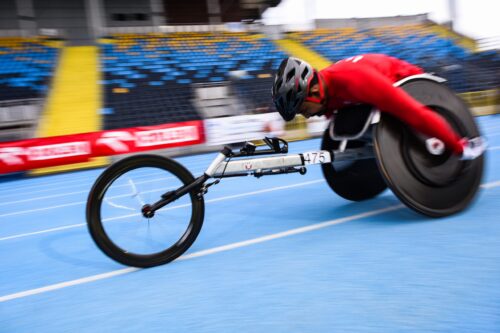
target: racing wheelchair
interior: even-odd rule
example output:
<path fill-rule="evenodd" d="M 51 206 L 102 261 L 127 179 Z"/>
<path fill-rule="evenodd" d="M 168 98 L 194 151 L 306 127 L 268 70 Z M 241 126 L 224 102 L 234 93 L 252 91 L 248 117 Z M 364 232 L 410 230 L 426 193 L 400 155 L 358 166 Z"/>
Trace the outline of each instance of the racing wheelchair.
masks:
<path fill-rule="evenodd" d="M 398 120 L 367 105 L 359 105 L 339 110 L 324 132 L 320 150 L 288 155 L 288 142 L 279 138 L 265 138 L 266 149 L 247 142 L 238 152 L 226 146 L 200 177 L 196 178 L 184 166 L 169 158 L 153 155 L 137 155 L 120 160 L 109 167 L 98 177 L 89 194 L 86 210 L 87 225 L 94 241 L 105 254 L 122 264 L 139 267 L 151 267 L 167 263 L 179 257 L 193 244 L 201 229 L 204 218 L 204 196 L 212 185 L 216 185 L 222 178 L 252 175 L 256 177 L 290 173 L 305 174 L 309 165 L 320 164 L 325 180 L 334 192 L 348 200 L 359 201 L 375 197 L 388 187 L 405 205 L 419 213 L 432 217 L 443 217 L 462 211 L 471 203 L 479 187 L 483 173 L 484 155 L 472 161 L 463 161 L 446 150 L 440 154 L 429 153 L 428 138 L 414 132 Z M 428 74 L 422 74 L 409 77 L 395 84 L 445 118 L 462 137 L 475 137 L 481 135 L 466 104 L 443 84 L 444 79 Z"/>

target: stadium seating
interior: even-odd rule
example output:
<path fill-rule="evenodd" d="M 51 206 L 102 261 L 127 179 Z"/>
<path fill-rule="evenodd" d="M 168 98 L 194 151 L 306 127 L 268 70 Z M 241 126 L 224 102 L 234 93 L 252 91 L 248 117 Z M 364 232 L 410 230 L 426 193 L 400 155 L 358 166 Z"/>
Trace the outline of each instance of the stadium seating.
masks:
<path fill-rule="evenodd" d="M 117 34 L 102 40 L 100 44 L 104 106 L 101 111 L 104 117 L 104 128 L 109 129 L 198 119 L 202 118 L 195 106 L 192 88 L 198 83 L 230 81 L 234 93 L 246 108 L 245 112 L 272 110 L 269 91 L 272 81 L 272 75 L 283 57 L 288 56 L 262 34 L 244 32 L 177 32 L 179 33 Z M 333 62 L 343 58 L 362 53 L 386 53 L 417 64 L 448 79 L 452 88 L 459 92 L 493 89 L 499 86 L 500 55 L 495 51 L 476 54 L 451 39 L 437 33 L 427 24 L 357 30 L 353 28 L 329 29 L 288 33 L 288 38 L 297 41 Z M 43 97 L 46 91 L 57 60 L 58 50 L 47 38 L 0 38 L 0 100 Z"/>
<path fill-rule="evenodd" d="M 221 33 L 179 33 L 138 35 L 130 34 L 115 35 L 102 43 L 102 65 L 104 76 L 102 83 L 105 91 L 105 127 L 110 129 L 138 124 L 146 125 L 157 123 L 201 119 L 192 102 L 191 84 L 237 80 L 239 86 L 249 85 L 258 90 L 265 89 L 268 97 L 270 75 L 285 55 L 270 41 L 261 34 L 220 32 Z M 236 89 L 237 93 L 248 95 L 251 91 Z M 242 83 L 238 81 L 245 81 L 249 83 Z"/>
<path fill-rule="evenodd" d="M 225 32 L 179 32 L 177 33 L 117 34 L 101 40 L 102 83 L 104 90 L 104 128 L 107 129 L 200 119 L 201 115 L 195 107 L 193 89 L 198 83 L 215 83 L 229 80 L 232 84 L 232 90 L 245 107 L 247 112 L 273 110 L 269 92 L 273 74 L 283 57 L 288 56 L 262 34 Z M 302 44 L 333 62 L 337 60 L 362 53 L 385 53 L 419 65 L 429 71 L 448 78 L 452 88 L 459 92 L 486 89 L 498 86 L 498 53 L 482 55 L 476 55 L 452 38 L 436 32 L 431 25 L 420 24 L 359 30 L 353 28 L 327 29 L 289 33 L 287 37 Z"/>
<path fill-rule="evenodd" d="M 41 97 L 45 95 L 57 60 L 58 48 L 51 46 L 51 42 L 44 38 L 41 37 L 37 38 L 0 38 L 0 101 L 5 100 L 15 100 Z"/>
<path fill-rule="evenodd" d="M 460 45 L 457 40 L 436 33 L 433 25 L 419 24 L 375 28 L 362 30 L 357 30 L 353 28 L 331 29 L 320 29 L 312 31 L 290 33 L 289 38 L 299 41 L 333 62 L 345 58 L 364 53 L 384 53 L 402 59 L 420 66 L 429 72 L 434 72 L 447 78 L 451 87 L 458 92 L 492 89 L 499 86 L 499 57 L 498 52 L 490 52 L 486 54 L 474 54 L 467 48 Z"/>
<path fill-rule="evenodd" d="M 453 40 L 440 37 L 429 27 L 425 25 L 413 25 L 409 26 L 386 27 L 360 30 L 348 28 L 328 30 L 324 29 L 312 31 L 291 33 L 289 37 L 298 40 L 330 60 L 335 61 L 362 53 L 382 53 L 397 57 L 416 64 L 422 65 L 433 61 L 451 58 L 456 59 L 464 59 L 470 54 L 469 50 L 455 44 Z"/>
<path fill-rule="evenodd" d="M 463 60 L 443 61 L 427 66 L 427 70 L 435 73 L 440 76 L 447 78 L 448 82 L 452 89 L 460 93 L 465 92 L 480 91 L 500 88 L 500 53 L 495 52 L 484 52 L 473 54 Z"/>

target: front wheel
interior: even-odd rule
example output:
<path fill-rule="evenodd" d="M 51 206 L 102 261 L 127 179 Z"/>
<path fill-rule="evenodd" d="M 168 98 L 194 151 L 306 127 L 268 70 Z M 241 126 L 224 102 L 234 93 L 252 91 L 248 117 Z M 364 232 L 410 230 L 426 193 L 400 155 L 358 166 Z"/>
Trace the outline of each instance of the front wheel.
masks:
<path fill-rule="evenodd" d="M 147 218 L 142 215 L 142 208 L 159 200 L 162 194 L 188 184 L 194 181 L 193 175 L 180 164 L 170 159 L 153 155 L 137 155 L 120 160 L 105 170 L 96 181 L 88 197 L 86 212 L 87 223 L 91 236 L 99 248 L 111 258 L 123 264 L 138 267 L 151 267 L 167 263 L 179 257 L 192 245 L 201 229 L 204 217 L 204 202 L 202 197 L 198 198 L 194 190 L 166 206 L 156 211 L 153 217 Z"/>

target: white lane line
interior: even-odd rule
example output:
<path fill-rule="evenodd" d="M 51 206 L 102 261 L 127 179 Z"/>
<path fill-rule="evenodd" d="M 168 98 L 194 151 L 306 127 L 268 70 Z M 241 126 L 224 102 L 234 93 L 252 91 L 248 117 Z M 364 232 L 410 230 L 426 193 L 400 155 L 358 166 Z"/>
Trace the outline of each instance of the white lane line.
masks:
<path fill-rule="evenodd" d="M 208 203 L 226 200 L 249 196 L 275 191 L 287 189 L 315 184 L 320 183 L 325 183 L 325 179 L 317 179 L 319 180 L 308 181 L 306 182 L 289 185 L 276 187 L 263 190 L 254 191 L 245 193 L 239 194 L 223 197 L 218 198 L 210 199 L 206 201 Z"/>
<path fill-rule="evenodd" d="M 9 206 L 15 204 L 26 202 L 35 201 L 39 201 L 43 200 L 56 198 L 60 197 L 64 197 L 72 195 L 89 193 L 89 190 L 85 190 L 87 191 L 83 191 L 69 192 L 63 193 L 50 195 L 19 200 L 6 202 L 2 202 L 1 201 L 0 206 L 5 206 L 3 205 Z"/>
<path fill-rule="evenodd" d="M 374 210 L 367 212 L 314 224 L 260 237 L 200 251 L 182 256 L 176 260 L 186 260 L 194 258 L 206 256 L 217 253 L 231 250 L 269 241 L 317 230 L 329 227 L 335 225 L 355 220 L 373 216 L 396 210 L 404 207 L 404 205 L 400 204 L 380 209 Z M 68 287 L 105 279 L 138 271 L 141 269 L 131 267 L 91 276 L 55 284 L 11 294 L 5 295 L 0 297 L 0 303 L 60 289 Z"/>
<path fill-rule="evenodd" d="M 493 130 L 499 129 L 500 127 L 498 124 L 495 124 L 491 126 L 483 126 L 485 127 L 480 126 L 479 128 L 483 133 L 486 132 Z"/>
<path fill-rule="evenodd" d="M 51 179 L 50 186 L 63 184 L 67 190 L 67 185 L 73 183 L 80 183 L 89 179 L 96 178 L 106 168 L 100 168 L 89 171 L 84 171 L 88 174 L 84 176 L 76 174 L 72 175 L 50 175 Z M 194 168 L 208 166 L 209 162 L 212 160 L 216 153 L 208 154 L 196 155 L 194 160 L 192 157 L 177 157 L 173 160 L 179 161 L 189 169 Z M 49 191 L 52 189 L 47 189 L 47 183 L 39 184 L 30 184 L 31 181 L 38 181 L 38 179 L 34 178 L 32 179 L 24 179 L 19 182 L 28 182 L 28 184 L 17 184 L 16 189 L 16 193 L 20 190 L 34 190 L 33 192 L 40 192 Z M 294 148 L 298 148 L 299 145 L 309 147 L 309 143 L 312 144 L 320 140 L 316 138 L 305 140 L 306 141 L 296 142 Z M 3 192 L 12 188 L 9 184 L 0 184 L 0 188 Z M 196 172 L 202 172 L 206 169 L 201 169 Z M 489 130 L 487 127 L 486 129 L 482 129 L 483 132 Z M 500 128 L 495 126 L 491 129 Z M 39 188 L 44 188 L 41 190 L 35 190 Z M 91 175 L 97 173 L 93 176 Z M 75 185 L 79 186 L 80 184 Z"/>
<path fill-rule="evenodd" d="M 131 267 L 97 275 L 90 276 L 85 278 L 74 280 L 56 284 L 50 285 L 40 288 L 33 289 L 0 297 L 0 302 L 4 302 L 16 299 L 47 292 L 64 288 L 72 286 L 109 278 L 137 271 L 140 269 Z"/>
<path fill-rule="evenodd" d="M 96 173 L 95 177 L 90 175 L 84 178 L 80 177 L 77 177 L 65 179 L 58 179 L 52 178 L 58 176 L 41 176 L 38 178 L 27 178 L 16 181 L 16 190 L 30 190 L 40 188 L 47 188 L 47 184 L 54 185 L 65 185 L 75 183 L 80 183 L 86 180 L 98 177 L 99 173 Z M 6 190 L 11 189 L 11 185 L 7 183 L 2 185 L 2 190 Z M 37 184 L 35 183 L 40 181 L 43 183 Z M 22 184 L 26 182 L 28 184 Z"/>
<path fill-rule="evenodd" d="M 76 224 L 63 226 L 44 230 L 27 233 L 9 236 L 1 238 L 0 237 L 0 241 L 4 241 L 6 240 L 20 238 L 35 235 L 53 232 L 74 228 L 86 226 L 86 223 L 79 223 L 81 224 Z"/>
<path fill-rule="evenodd" d="M 288 189 L 298 187 L 305 186 L 318 183 L 322 183 L 325 181 L 321 179 L 317 180 L 294 184 L 290 185 L 271 188 L 263 190 L 255 191 L 234 195 L 222 197 L 206 200 L 206 203 L 228 200 L 239 198 L 247 196 L 251 196 L 269 192 Z M 19 238 L 62 230 L 67 229 L 85 226 L 85 223 L 81 223 L 79 224 L 75 224 L 69 225 L 48 229 L 27 233 L 8 236 L 0 238 L 0 241 Z M 132 214 L 116 217 L 105 219 L 105 221 L 109 221 L 121 219 L 125 218 L 130 217 L 140 216 L 139 212 L 138 214 Z M 177 205 L 179 206 L 168 207 L 162 210 L 169 210 L 186 207 L 190 205 L 190 204 Z M 86 202 L 81 202 L 77 204 L 85 203 Z"/>
<path fill-rule="evenodd" d="M 33 188 L 44 187 L 44 189 L 38 190 L 29 190 L 30 194 L 36 193 L 40 193 L 49 191 L 68 190 L 68 184 L 73 182 L 70 180 L 62 183 L 66 186 L 58 187 L 53 187 L 54 183 L 49 181 L 46 184 L 34 187 L 15 187 L 15 189 L 11 189 L 16 193 L 14 194 L 19 194 L 19 192 Z M 92 186 L 95 180 L 99 175 L 94 178 L 87 178 L 88 183 L 82 184 L 81 180 L 77 181 L 79 184 L 71 186 L 72 188 L 85 186 L 87 190 Z M 170 175 L 170 177 L 166 177 L 156 178 L 153 180 L 148 180 L 143 182 L 153 182 L 159 179 L 165 180 L 163 179 L 177 178 Z M 134 178 L 156 177 L 153 175 L 146 174 L 144 175 L 138 175 Z M 0 199 L 5 198 L 11 197 L 13 194 L 1 195 Z M 197 170 L 193 172 L 198 172 Z M 164 173 L 158 175 L 165 174 Z M 3 194 L 6 192 L 2 193 Z"/>
<path fill-rule="evenodd" d="M 60 205 L 42 208 L 22 211 L 12 212 L 13 213 L 0 214 L 0 218 L 3 217 L 13 216 L 22 214 L 27 213 L 37 212 L 40 211 L 44 211 L 56 208 L 61 208 L 71 206 L 79 205 L 85 202 L 75 202 L 73 203 L 69 203 L 64 205 Z M 493 151 L 500 150 L 500 146 L 494 146 L 488 148 L 489 151 Z M 231 178 L 227 179 L 231 181 Z M 51 196 L 48 196 L 44 198 L 47 198 Z M 30 199 L 26 199 L 27 202 Z M 76 193 L 78 192 L 72 192 L 74 193 L 72 194 Z M 55 196 L 59 196 L 59 193 L 58 195 Z"/>
<path fill-rule="evenodd" d="M 207 200 L 204 202 L 208 203 L 221 201 L 234 199 L 269 192 L 282 190 L 291 188 L 324 182 L 324 179 L 313 180 L 313 181 L 284 186 L 276 187 L 264 190 L 257 191 L 233 195 Z M 71 224 L 55 228 L 48 229 L 4 237 L 0 238 L 0 241 L 2 241 L 36 235 L 48 233 L 68 229 L 82 227 L 86 225 L 86 223 L 80 223 L 76 224 Z M 481 188 L 488 189 L 500 186 L 500 181 L 496 181 L 480 185 Z M 116 217 L 108 218 L 103 221 L 111 221 L 118 220 L 130 217 L 140 216 L 142 214 L 132 214 Z M 185 204 L 167 208 L 164 210 L 169 210 L 187 207 L 191 204 Z"/>
<path fill-rule="evenodd" d="M 176 260 L 186 260 L 244 247 L 277 239 L 321 229 L 347 222 L 377 215 L 396 210 L 406 206 L 400 204 L 385 208 L 349 216 L 343 218 L 335 219 L 311 225 L 297 228 L 244 241 L 234 243 L 184 255 Z M 69 281 L 16 293 L 5 295 L 0 297 L 0 303 L 12 300 L 26 297 L 51 291 L 113 277 L 139 271 L 139 268 L 131 267 Z M 500 181 L 480 185 L 484 188 L 490 188 L 500 186 Z"/>
<path fill-rule="evenodd" d="M 493 182 L 487 183 L 480 185 L 480 187 L 485 189 L 489 189 L 500 186 L 500 181 L 497 181 Z"/>
<path fill-rule="evenodd" d="M 50 188 L 46 188 L 48 187 L 47 183 L 41 184 L 35 184 L 29 185 L 29 184 L 22 186 L 17 185 L 13 194 L 19 194 L 19 191 L 25 191 L 30 190 L 30 194 L 54 191 L 63 190 L 67 190 L 70 183 L 79 183 L 70 187 L 76 187 L 85 186 L 88 188 L 92 185 L 93 181 L 92 181 L 87 184 L 82 184 L 82 182 L 88 182 L 89 176 L 75 178 L 73 175 L 70 179 L 67 179 L 55 179 L 50 180 Z M 208 165 L 213 156 L 200 156 L 200 158 L 190 163 L 189 158 L 173 158 L 176 160 L 188 159 L 188 161 L 182 163 L 189 169 L 200 166 Z M 8 184 L 2 186 L 3 184 L 0 184 L 0 188 L 4 194 L 13 188 Z M 196 174 L 205 171 L 204 167 L 203 169 L 190 170 L 194 174 Z M 96 172 L 95 179 L 96 179 L 102 171 L 97 170 L 92 170 L 92 173 Z M 0 195 L 0 199 L 8 198 L 12 196 L 12 194 L 5 195 Z M 499 132 L 489 136 L 500 135 Z M 56 185 L 65 185 L 61 187 L 53 187 Z M 199 163 L 192 163 L 195 162 L 200 162 L 203 161 L 203 164 Z M 61 176 L 53 175 L 51 177 L 59 177 Z M 32 189 L 43 188 L 39 190 L 34 190 Z M 89 179 L 93 179 L 91 175 Z M 204 160 L 206 157 L 206 164 Z"/>
<path fill-rule="evenodd" d="M 295 184 L 277 187 L 272 188 L 268 189 L 255 191 L 239 194 L 228 196 L 205 200 L 205 203 L 209 203 L 228 200 L 265 193 L 270 192 L 292 188 L 304 186 L 317 183 L 324 183 L 324 179 L 317 180 L 311 181 Z M 129 214 L 121 216 L 106 218 L 103 220 L 104 222 L 117 220 L 126 218 L 131 217 L 136 217 L 141 215 L 141 213 L 137 213 L 133 214 Z M 190 207 L 192 203 L 187 203 L 189 204 L 184 204 L 163 208 L 162 207 L 161 212 L 172 210 L 180 208 Z M 1 237 L 0 241 L 3 240 Z"/>
<path fill-rule="evenodd" d="M 67 207 L 81 205 L 86 204 L 86 201 L 78 201 L 80 202 L 76 202 L 65 204 L 40 208 L 13 212 L 4 214 L 0 214 L 0 217 L 4 217 L 20 215 L 27 213 L 32 213 L 50 210 L 54 209 Z"/>
<path fill-rule="evenodd" d="M 290 236 L 307 232 L 321 229 L 335 225 L 355 220 L 373 216 L 392 211 L 406 207 L 402 204 L 398 204 L 381 209 L 374 210 L 342 218 L 331 220 L 289 230 L 252 239 L 204 250 L 181 256 L 178 260 L 185 260 L 231 250 L 251 245 L 265 242 Z"/>
<path fill-rule="evenodd" d="M 8 205 L 20 203 L 25 202 L 41 200 L 51 199 L 59 197 L 63 197 L 71 195 L 80 194 L 88 194 L 90 190 L 88 189 L 84 191 L 69 192 L 43 196 L 25 199 L 7 202 L 2 202 L 1 201 L 0 206 L 4 205 Z M 138 184 L 153 183 L 159 182 L 157 181 L 172 179 L 178 179 L 175 177 L 159 177 L 161 178 L 157 178 L 150 180 L 139 182 L 136 183 Z M 129 184 L 122 184 L 120 185 L 116 185 L 112 187 L 114 188 L 129 187 Z M 156 190 L 160 192 L 160 189 Z"/>
<path fill-rule="evenodd" d="M 7 202 L 0 202 L 0 206 L 4 205 L 8 205 L 31 201 L 42 200 L 72 195 L 88 193 L 89 189 L 84 191 L 79 191 L 73 192 L 61 193 L 50 195 L 19 200 Z M 142 184 L 151 182 L 155 182 L 159 180 L 163 180 L 172 179 L 176 177 L 162 177 L 160 178 L 156 178 L 152 180 L 147 180 L 142 182 L 138 182 L 138 184 Z M 68 189 L 67 185 L 66 187 L 62 188 L 57 188 L 47 189 L 39 191 L 29 191 L 32 193 L 44 191 L 64 189 Z M 500 146 L 494 146 L 487 149 L 493 151 L 499 150 Z M 7 216 L 11 216 L 9 212 L 8 214 L 4 215 L 0 215 L 0 217 Z M 234 178 L 230 178 L 224 181 L 226 182 L 228 181 L 234 180 Z M 122 187 L 126 185 L 118 185 L 114 187 Z M 16 188 L 16 192 L 19 193 L 19 189 Z M 70 206 L 74 205 L 74 203 L 69 203 Z M 56 206 L 59 208 L 64 206 Z M 19 213 L 14 213 L 12 214 L 16 215 Z M 140 178 L 147 176 L 149 175 L 145 175 Z M 4 197 L 0 196 L 0 198 L 1 199 Z M 86 185 L 89 187 L 92 185 Z M 8 198 L 13 195 L 9 195 Z"/>
<path fill-rule="evenodd" d="M 7 193 L 3 189 L 3 193 L 0 196 L 0 200 L 12 197 L 12 195 L 19 195 L 20 192 L 26 190 L 33 188 L 44 187 L 44 189 L 36 190 L 30 190 L 29 193 L 30 194 L 54 191 L 58 192 L 58 194 L 51 196 L 38 197 L 20 200 L 10 203 L 15 203 L 24 202 L 41 199 L 51 198 L 68 195 L 82 193 L 88 193 L 90 189 L 99 175 L 94 178 L 90 178 L 90 182 L 82 184 L 80 180 L 76 181 L 80 184 L 69 186 L 66 185 L 73 182 L 72 181 L 62 182 L 67 186 L 57 187 L 52 187 L 55 183 L 49 182 L 50 186 L 46 184 L 37 186 L 29 187 L 20 187 L 10 188 L 6 190 L 11 190 L 15 193 Z M 61 190 L 67 190 L 70 188 L 81 187 L 85 186 L 86 190 L 82 191 L 67 193 L 61 193 L 57 191 Z M 179 178 L 172 176 L 167 177 L 162 177 L 144 181 L 139 183 L 143 184 L 144 183 L 155 182 L 159 180 L 176 179 Z M 206 170 L 205 167 L 204 169 L 194 170 L 189 171 L 194 175 L 200 174 Z M 133 178 L 140 178 L 153 177 L 155 176 L 146 174 L 144 175 L 139 175 Z M 226 181 L 231 181 L 234 179 L 229 177 Z M 0 203 L 0 205 L 5 205 L 9 203 Z"/>
<path fill-rule="evenodd" d="M 52 189 L 47 189 L 47 182 L 50 186 L 59 185 L 64 185 L 63 188 L 67 188 L 67 184 L 78 183 L 71 186 L 81 186 L 81 183 L 90 180 L 91 184 L 102 172 L 104 170 L 93 170 L 97 173 L 94 175 L 88 175 L 84 177 L 65 177 L 66 179 L 56 179 L 57 175 L 53 175 L 48 177 L 55 177 L 49 179 L 46 183 L 38 184 L 17 184 L 16 188 L 16 192 L 20 190 L 30 190 L 34 189 L 43 188 L 42 190 L 38 190 L 33 192 L 41 192 L 46 191 Z M 198 168 L 206 165 L 207 167 L 210 161 L 209 160 L 203 165 L 194 165 L 191 163 L 186 163 L 185 166 L 189 169 L 193 168 L 194 170 L 196 167 L 196 171 L 192 171 L 192 173 L 201 172 L 205 171 L 205 169 Z M 11 189 L 10 184 L 0 184 L 0 188 L 2 191 Z M 34 178 L 30 179 L 23 179 L 19 182 L 25 181 L 29 182 L 31 181 L 35 182 L 40 180 L 40 178 Z M 146 177 L 149 175 L 143 175 L 139 177 Z"/>

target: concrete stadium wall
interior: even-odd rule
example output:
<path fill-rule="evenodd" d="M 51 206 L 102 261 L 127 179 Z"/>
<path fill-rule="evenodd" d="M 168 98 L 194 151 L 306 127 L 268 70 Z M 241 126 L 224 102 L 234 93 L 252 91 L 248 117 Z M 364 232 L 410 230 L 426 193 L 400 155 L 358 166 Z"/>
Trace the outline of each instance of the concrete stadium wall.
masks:
<path fill-rule="evenodd" d="M 36 22 L 38 29 L 42 29 L 57 30 L 60 36 L 68 40 L 71 45 L 84 45 L 93 43 L 91 31 L 88 20 L 85 0 L 33 0 L 33 4 Z"/>
<path fill-rule="evenodd" d="M 125 26 L 129 27 L 142 26 L 149 26 L 153 25 L 153 13 L 151 3 L 150 1 L 124 0 L 102 0 L 105 18 L 104 22 L 107 27 L 121 27 Z"/>
<path fill-rule="evenodd" d="M 6 29 L 11 30 L 20 29 L 19 23 L 17 17 L 18 17 L 16 4 L 16 0 L 2 0 L 0 3 L 0 29 Z"/>

